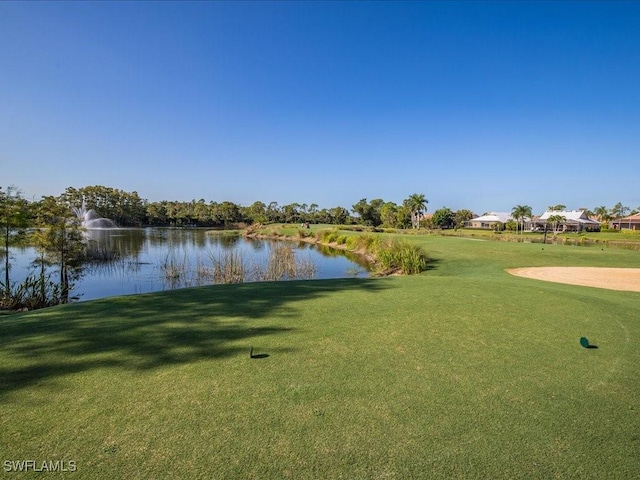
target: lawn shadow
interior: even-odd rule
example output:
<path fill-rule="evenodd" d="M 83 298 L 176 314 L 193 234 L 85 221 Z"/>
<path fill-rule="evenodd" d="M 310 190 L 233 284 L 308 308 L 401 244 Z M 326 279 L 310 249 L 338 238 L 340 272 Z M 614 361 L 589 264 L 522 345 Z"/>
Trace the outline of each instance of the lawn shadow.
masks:
<path fill-rule="evenodd" d="M 98 368 L 114 368 L 126 370 L 147 370 L 175 364 L 184 364 L 204 359 L 216 359 L 246 355 L 248 342 L 255 339 L 292 333 L 299 328 L 302 313 L 296 302 L 348 291 L 366 291 L 374 293 L 390 287 L 391 283 L 380 279 L 341 279 L 301 281 L 252 283 L 191 288 L 167 292 L 119 297 L 63 306 L 22 314 L 0 317 L 0 399 L 10 392 L 33 384 L 51 381 L 67 375 Z M 270 354 L 259 352 L 250 358 L 267 358 Z"/>
<path fill-rule="evenodd" d="M 441 260 L 437 258 L 429 258 L 429 259 L 426 266 L 424 270 L 426 272 L 435 270 L 438 268 L 438 264 L 441 263 Z"/>

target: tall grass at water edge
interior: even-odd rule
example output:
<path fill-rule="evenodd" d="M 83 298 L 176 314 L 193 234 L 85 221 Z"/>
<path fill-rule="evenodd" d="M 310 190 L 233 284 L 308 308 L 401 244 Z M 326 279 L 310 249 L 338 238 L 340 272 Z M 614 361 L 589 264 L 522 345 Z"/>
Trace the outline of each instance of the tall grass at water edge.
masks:
<path fill-rule="evenodd" d="M 240 252 L 230 251 L 216 254 L 210 253 L 208 262 L 203 262 L 200 257 L 196 258 L 194 268 L 186 253 L 180 258 L 170 252 L 166 254 L 165 258 L 161 265 L 162 274 L 172 287 L 183 286 L 198 286 L 210 283 L 225 284 L 261 281 L 270 281 L 304 279 L 310 279 L 315 277 L 317 269 L 315 264 L 310 260 L 298 259 L 292 246 L 284 244 L 273 244 L 268 259 L 265 263 L 254 262 L 251 266 L 247 259 Z"/>
<path fill-rule="evenodd" d="M 349 249 L 371 255 L 375 260 L 377 271 L 382 274 L 396 273 L 409 274 L 416 274 L 426 270 L 428 263 L 428 258 L 421 246 L 395 238 L 379 236 L 371 234 L 355 235 L 340 234 L 336 229 L 319 233 L 319 240 L 325 243 L 343 245 Z"/>

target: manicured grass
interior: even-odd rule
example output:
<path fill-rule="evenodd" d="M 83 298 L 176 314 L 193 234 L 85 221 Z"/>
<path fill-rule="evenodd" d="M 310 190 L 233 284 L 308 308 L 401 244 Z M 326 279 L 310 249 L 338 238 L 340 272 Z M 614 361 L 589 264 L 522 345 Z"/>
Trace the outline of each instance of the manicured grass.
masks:
<path fill-rule="evenodd" d="M 640 294 L 550 283 L 509 276 L 505 267 L 556 265 L 640 267 L 640 253 L 628 250 L 494 242 L 427 236 L 402 236 L 424 248 L 431 260 L 430 269 L 421 275 L 389 278 L 225 285 L 95 301 L 0 318 L 0 460 L 76 460 L 75 478 L 533 478 L 633 478 L 640 469 L 640 381 L 637 370 L 640 360 Z M 583 349 L 578 340 L 585 335 L 598 349 Z M 249 347 L 267 357 L 249 359 Z"/>
<path fill-rule="evenodd" d="M 548 231 L 546 237 L 548 242 L 552 242 L 554 239 L 556 243 L 565 242 L 571 244 L 583 242 L 587 242 L 591 244 L 602 244 L 602 245 L 622 243 L 640 246 L 640 231 L 624 230 L 616 231 L 588 232 L 570 232 L 566 233 L 558 232 L 555 236 L 552 231 Z M 497 233 L 490 230 L 465 228 L 456 230 L 452 229 L 440 230 L 434 231 L 439 235 L 447 236 L 485 238 L 490 239 L 508 241 L 532 241 L 541 243 L 545 236 L 543 232 L 523 232 L 505 231 Z"/>

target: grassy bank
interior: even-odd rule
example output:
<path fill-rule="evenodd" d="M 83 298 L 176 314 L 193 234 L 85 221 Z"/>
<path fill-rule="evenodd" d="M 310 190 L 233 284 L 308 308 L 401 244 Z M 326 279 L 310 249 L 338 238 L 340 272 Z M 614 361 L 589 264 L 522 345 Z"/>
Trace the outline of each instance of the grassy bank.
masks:
<path fill-rule="evenodd" d="M 75 460 L 77 467 L 74 478 L 567 478 L 633 478 L 640 467 L 640 381 L 638 377 L 640 326 L 640 294 L 549 283 L 509 276 L 504 268 L 548 265 L 640 267 L 639 252 L 615 249 L 493 242 L 429 236 L 404 236 L 430 253 L 430 269 L 421 275 L 383 278 L 224 285 L 94 301 L 0 318 L 0 448 L 3 460 Z M 586 336 L 598 349 L 583 349 L 579 337 Z M 249 359 L 249 347 L 260 356 Z"/>
<path fill-rule="evenodd" d="M 248 229 L 244 234 L 250 237 L 291 240 L 305 242 L 332 248 L 340 249 L 361 256 L 366 259 L 374 275 L 386 275 L 399 274 L 408 275 L 420 273 L 427 269 L 429 260 L 422 247 L 414 243 L 407 242 L 397 236 L 383 235 L 372 235 L 373 229 L 360 228 L 334 227 L 323 225 L 316 225 L 298 229 L 286 224 L 279 224 L 266 227 L 258 226 Z"/>

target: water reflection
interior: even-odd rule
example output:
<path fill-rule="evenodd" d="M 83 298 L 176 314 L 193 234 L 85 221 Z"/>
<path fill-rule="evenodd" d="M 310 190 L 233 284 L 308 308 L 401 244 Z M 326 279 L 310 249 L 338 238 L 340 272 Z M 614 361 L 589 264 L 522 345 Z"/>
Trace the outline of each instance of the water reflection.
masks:
<path fill-rule="evenodd" d="M 237 235 L 207 233 L 204 229 L 141 228 L 131 229 L 91 230 L 87 232 L 88 244 L 91 260 L 85 264 L 83 276 L 71 293 L 85 300 L 115 295 L 140 293 L 216 283 L 216 274 L 219 279 L 224 272 L 223 264 L 227 266 L 228 274 L 239 272 L 228 265 L 233 253 L 237 264 L 240 258 L 246 271 L 242 281 L 266 280 L 269 259 L 277 245 L 287 244 L 294 248 L 295 258 L 306 265 L 305 273 L 297 276 L 290 274 L 289 278 L 308 278 L 307 273 L 313 270 L 315 278 L 368 277 L 367 264 L 359 257 L 324 247 L 319 248 L 303 242 L 281 242 L 266 240 L 250 239 Z M 31 269 L 30 264 L 38 256 L 34 248 L 12 250 L 12 281 L 23 281 Z"/>

